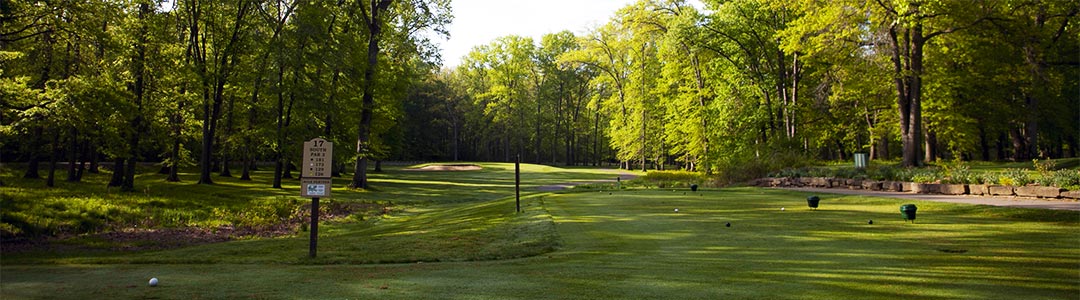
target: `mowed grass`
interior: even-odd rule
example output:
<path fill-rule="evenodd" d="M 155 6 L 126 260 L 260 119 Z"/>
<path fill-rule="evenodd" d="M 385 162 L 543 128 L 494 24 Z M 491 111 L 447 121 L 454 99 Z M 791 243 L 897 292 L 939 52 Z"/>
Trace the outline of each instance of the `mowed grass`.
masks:
<path fill-rule="evenodd" d="M 273 173 L 265 168 L 252 174 L 252 180 L 244 181 L 234 177 L 214 177 L 215 185 L 198 185 L 198 173 L 181 173 L 181 182 L 165 182 L 165 176 L 145 167 L 136 179 L 136 192 L 125 193 L 106 186 L 111 173 L 86 174 L 82 182 L 73 183 L 58 179 L 55 187 L 46 187 L 43 180 L 21 179 L 21 170 L 6 168 L 0 172 L 0 177 L 6 185 L 0 187 L 0 229 L 28 236 L 86 233 L 134 228 L 161 228 L 195 226 L 206 228 L 222 226 L 257 226 L 271 224 L 301 209 L 310 201 L 299 197 L 299 179 L 283 179 L 281 189 L 272 188 Z M 369 172 L 370 190 L 346 189 L 352 175 L 334 178 L 333 198 L 323 200 L 347 203 L 376 203 L 398 208 L 493 200 L 513 195 L 514 181 L 514 165 L 506 163 L 478 163 L 484 170 L 463 172 L 421 172 L 405 171 L 403 166 L 387 166 L 384 172 Z M 526 193 L 535 192 L 537 187 L 579 180 L 614 179 L 617 175 L 609 170 L 560 168 L 538 165 L 522 164 L 522 172 L 528 174 L 520 184 Z"/>
<path fill-rule="evenodd" d="M 148 255 L 138 252 L 111 250 L 141 245 L 139 241 L 116 241 L 85 234 L 51 242 L 54 246 L 44 251 L 7 253 L 0 257 L 2 263 L 313 263 L 364 263 L 493 259 L 525 256 L 550 249 L 553 231 L 531 229 L 537 226 L 550 226 L 550 218 L 543 211 L 526 209 L 527 214 L 514 215 L 514 165 L 505 163 L 478 163 L 484 170 L 457 172 L 415 172 L 401 166 L 386 167 L 384 172 L 370 173 L 371 190 L 346 189 L 348 178 L 334 178 L 333 198 L 321 200 L 324 208 L 329 204 L 374 203 L 387 209 L 324 223 L 319 236 L 330 237 L 320 247 L 322 253 L 317 261 L 307 260 L 307 233 L 298 228 L 296 234 L 272 239 L 250 239 L 227 244 L 215 244 L 174 250 L 174 255 Z M 127 230 L 134 228 L 166 229 L 173 227 L 196 226 L 213 229 L 219 226 L 244 226 L 268 224 L 307 210 L 308 199 L 298 198 L 299 188 L 297 179 L 284 179 L 282 189 L 270 188 L 271 172 L 256 172 L 251 181 L 217 177 L 215 185 L 196 185 L 196 174 L 184 174 L 180 183 L 165 182 L 161 174 L 144 174 L 138 179 L 142 192 L 124 193 L 104 187 L 109 174 L 88 175 L 83 183 L 61 182 L 57 188 L 46 188 L 41 181 L 16 178 L 9 171 L 5 180 L 9 185 L 0 188 L 3 221 L 41 230 L 61 231 L 79 229 L 79 224 L 99 224 L 92 230 Z M 522 192 L 525 197 L 537 193 L 540 186 L 584 180 L 614 179 L 618 172 L 611 170 L 565 168 L 523 164 Z M 537 247 L 507 251 L 496 249 L 507 243 L 524 243 Z M 404 247 L 418 251 L 394 255 L 372 250 Z M 426 253 L 419 253 L 421 249 L 431 249 Z"/>
<path fill-rule="evenodd" d="M 319 243 L 325 258 L 305 261 L 306 237 L 233 242 L 176 250 L 142 253 L 129 257 L 69 258 L 42 265 L 5 264 L 0 269 L 0 291 L 5 299 L 43 298 L 266 299 L 912 299 L 1077 299 L 1080 293 L 1080 216 L 1075 212 L 990 207 L 854 196 L 824 196 L 819 211 L 806 208 L 805 193 L 755 188 L 736 188 L 692 193 L 679 189 L 569 192 L 558 194 L 537 194 L 525 199 L 526 214 L 506 213 L 512 198 L 436 205 L 374 222 L 331 224 Z M 920 212 L 915 223 L 905 223 L 898 213 L 899 204 L 917 203 Z M 149 277 L 162 279 L 159 288 L 146 287 Z M 189 257 L 203 257 L 207 261 L 189 261 Z"/>

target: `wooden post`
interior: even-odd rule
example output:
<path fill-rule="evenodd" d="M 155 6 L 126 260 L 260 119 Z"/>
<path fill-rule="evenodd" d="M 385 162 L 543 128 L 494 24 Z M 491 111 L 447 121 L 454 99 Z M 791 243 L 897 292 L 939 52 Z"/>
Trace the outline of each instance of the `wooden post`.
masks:
<path fill-rule="evenodd" d="M 317 251 L 318 228 L 319 216 L 319 198 L 317 197 L 312 198 L 311 213 L 309 256 L 311 258 L 315 258 Z"/>
<path fill-rule="evenodd" d="M 517 213 L 520 214 L 522 213 L 522 154 L 517 154 L 517 159 L 514 163 L 514 198 L 517 202 Z"/>
<path fill-rule="evenodd" d="M 301 173 L 301 197 L 312 197 L 310 227 L 309 258 L 315 258 L 317 253 L 317 248 L 319 213 L 319 201 L 321 197 L 330 198 L 332 189 L 331 169 L 333 164 L 332 157 L 333 148 L 332 143 L 320 138 L 316 138 L 304 143 L 304 148 Z"/>

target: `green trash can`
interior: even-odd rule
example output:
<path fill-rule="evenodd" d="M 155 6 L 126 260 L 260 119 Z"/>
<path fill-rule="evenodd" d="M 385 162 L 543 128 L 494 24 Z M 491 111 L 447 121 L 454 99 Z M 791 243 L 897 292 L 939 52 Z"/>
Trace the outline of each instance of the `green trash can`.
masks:
<path fill-rule="evenodd" d="M 906 221 L 909 220 L 913 222 L 916 218 L 917 206 L 913 204 L 905 204 L 900 206 L 900 211 L 902 215 Z"/>
<path fill-rule="evenodd" d="M 807 198 L 807 202 L 808 206 L 812 209 L 817 209 L 819 205 L 820 200 L 821 199 L 817 196 L 812 195 Z"/>

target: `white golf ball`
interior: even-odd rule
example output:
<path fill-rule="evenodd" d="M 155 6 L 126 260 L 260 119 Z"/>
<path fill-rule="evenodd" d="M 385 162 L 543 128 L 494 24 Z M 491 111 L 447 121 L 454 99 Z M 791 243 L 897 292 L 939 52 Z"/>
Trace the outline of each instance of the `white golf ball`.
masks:
<path fill-rule="evenodd" d="M 679 212 L 679 210 L 680 209 L 676 208 L 675 207 L 674 212 L 678 213 L 676 212 Z"/>
<path fill-rule="evenodd" d="M 149 286 L 154 287 L 156 287 L 158 285 L 159 281 L 157 278 L 151 278 L 149 281 Z"/>
<path fill-rule="evenodd" d="M 782 207 L 780 210 L 783 211 L 786 209 Z"/>

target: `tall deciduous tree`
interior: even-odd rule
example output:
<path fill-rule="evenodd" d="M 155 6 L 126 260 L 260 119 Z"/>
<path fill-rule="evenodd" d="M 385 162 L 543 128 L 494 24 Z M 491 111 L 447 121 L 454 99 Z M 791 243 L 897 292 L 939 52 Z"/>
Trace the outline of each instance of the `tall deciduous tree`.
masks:
<path fill-rule="evenodd" d="M 395 26 L 390 30 L 400 30 L 398 38 L 418 40 L 422 39 L 421 34 L 430 30 L 445 35 L 445 26 L 451 19 L 448 0 L 429 0 L 407 1 L 383 0 L 364 0 L 357 3 L 360 11 L 359 18 L 366 29 L 367 51 L 363 78 L 361 82 L 361 110 L 356 143 L 356 160 L 353 177 L 349 186 L 353 188 L 368 188 L 367 173 L 368 161 L 371 157 L 374 112 L 378 109 L 375 102 L 376 86 L 379 81 L 375 75 L 380 74 L 379 59 L 386 26 Z"/>
<path fill-rule="evenodd" d="M 199 184 L 213 184 L 212 171 L 214 144 L 226 96 L 225 91 L 226 85 L 234 79 L 234 69 L 238 60 L 239 53 L 249 28 L 249 18 L 256 3 L 251 0 L 246 0 L 229 3 L 203 2 L 196 0 L 185 1 L 181 9 L 186 13 L 185 17 L 188 40 L 188 56 L 201 83 L 199 87 L 202 97 L 202 140 L 199 164 L 200 172 Z"/>

